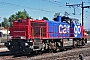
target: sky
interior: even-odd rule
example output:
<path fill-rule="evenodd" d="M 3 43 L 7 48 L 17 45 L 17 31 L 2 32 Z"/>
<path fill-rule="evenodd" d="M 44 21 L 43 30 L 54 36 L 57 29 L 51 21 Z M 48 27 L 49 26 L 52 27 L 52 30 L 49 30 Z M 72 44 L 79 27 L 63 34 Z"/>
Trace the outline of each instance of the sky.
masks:
<path fill-rule="evenodd" d="M 72 7 L 70 7 L 66 6 L 66 3 L 73 4 L 81 4 L 82 0 L 0 0 L 0 22 L 2 22 L 4 17 L 8 18 L 13 14 L 14 14 L 18 11 L 23 11 L 25 9 L 30 16 L 35 19 L 42 19 L 43 17 L 44 16 L 49 18 L 49 20 L 52 20 L 54 16 L 55 13 L 59 13 L 60 11 L 60 15 L 63 16 L 66 10 L 70 15 L 69 16 L 69 17 L 74 18 L 75 18 L 79 19 L 80 24 L 81 22 L 81 7 L 75 7 L 75 15 L 71 14 L 74 12 L 74 8 Z M 90 25 L 90 20 L 88 19 L 90 19 L 89 15 L 90 16 L 89 12 L 90 14 L 90 9 L 89 8 L 85 8 L 84 11 L 84 25 L 85 29 L 90 29 L 89 23 Z M 83 0 L 84 2 L 84 6 L 90 6 L 90 0 Z"/>

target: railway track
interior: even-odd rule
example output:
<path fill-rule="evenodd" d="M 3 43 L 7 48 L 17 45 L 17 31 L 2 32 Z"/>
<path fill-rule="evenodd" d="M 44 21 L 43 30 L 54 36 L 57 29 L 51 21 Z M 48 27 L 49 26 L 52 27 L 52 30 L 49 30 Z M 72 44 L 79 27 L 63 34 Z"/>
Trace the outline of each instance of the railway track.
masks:
<path fill-rule="evenodd" d="M 44 54 L 31 57 L 32 56 L 22 56 L 14 57 L 12 53 L 10 52 L 6 53 L 8 52 L 0 52 L 1 56 L 0 54 L 0 60 L 81 60 L 79 58 L 79 54 L 82 53 L 84 57 L 85 60 L 88 59 L 86 60 L 90 59 L 87 57 L 90 57 L 90 42 L 84 46 L 80 48 L 76 48 L 71 50 L 61 52 L 55 53 L 44 53 Z M 3 54 L 5 55 L 2 55 Z"/>
<path fill-rule="evenodd" d="M 38 56 L 29 58 L 29 59 L 36 60 L 55 60 L 53 59 L 58 60 L 62 60 L 67 59 L 68 60 L 75 59 L 79 59 L 79 54 L 82 53 L 84 57 L 89 56 L 90 54 L 90 47 L 88 48 L 84 48 L 76 50 L 72 50 L 61 52 L 48 54 L 46 55 Z M 28 58 L 27 57 L 27 59 L 28 59 Z"/>

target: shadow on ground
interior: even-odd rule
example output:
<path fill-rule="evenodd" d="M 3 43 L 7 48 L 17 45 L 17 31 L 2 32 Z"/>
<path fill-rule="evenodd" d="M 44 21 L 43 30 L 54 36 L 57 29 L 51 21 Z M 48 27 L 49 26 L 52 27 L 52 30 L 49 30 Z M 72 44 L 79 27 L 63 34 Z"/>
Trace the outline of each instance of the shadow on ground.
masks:
<path fill-rule="evenodd" d="M 0 56 L 5 56 L 14 55 L 9 51 L 3 51 L 5 52 L 0 52 Z"/>

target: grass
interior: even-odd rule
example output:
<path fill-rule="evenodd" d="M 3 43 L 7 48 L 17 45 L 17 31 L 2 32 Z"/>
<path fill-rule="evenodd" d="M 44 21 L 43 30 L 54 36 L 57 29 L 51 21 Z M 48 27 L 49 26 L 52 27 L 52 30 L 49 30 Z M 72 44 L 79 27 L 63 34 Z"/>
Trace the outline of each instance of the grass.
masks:
<path fill-rule="evenodd" d="M 5 37 L 1 37 L 0 39 L 0 43 L 1 42 L 3 43 L 7 41 L 7 38 Z"/>
<path fill-rule="evenodd" d="M 88 40 L 90 40 L 90 36 L 89 35 Z"/>

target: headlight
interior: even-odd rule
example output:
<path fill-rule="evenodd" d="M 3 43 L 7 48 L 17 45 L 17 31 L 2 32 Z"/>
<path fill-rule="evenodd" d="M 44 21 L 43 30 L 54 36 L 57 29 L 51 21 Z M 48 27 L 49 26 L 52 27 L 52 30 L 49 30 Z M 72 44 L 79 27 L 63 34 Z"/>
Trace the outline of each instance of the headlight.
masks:
<path fill-rule="evenodd" d="M 25 43 L 25 46 L 28 46 L 28 43 Z"/>
<path fill-rule="evenodd" d="M 31 39 L 30 42 L 33 42 Z"/>
<path fill-rule="evenodd" d="M 22 37 L 21 35 L 21 39 L 24 39 L 23 35 Z"/>

